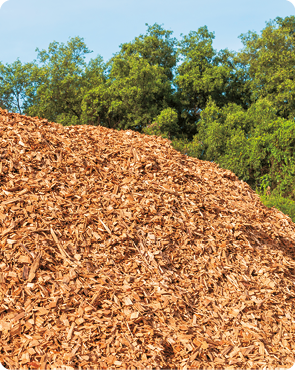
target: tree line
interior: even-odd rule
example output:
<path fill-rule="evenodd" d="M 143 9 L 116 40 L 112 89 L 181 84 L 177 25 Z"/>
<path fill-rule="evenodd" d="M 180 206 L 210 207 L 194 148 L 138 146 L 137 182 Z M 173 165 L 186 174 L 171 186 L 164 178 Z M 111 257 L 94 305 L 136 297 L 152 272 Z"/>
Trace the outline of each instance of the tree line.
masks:
<path fill-rule="evenodd" d="M 226 49 L 218 51 L 213 48 L 214 33 L 204 26 L 176 39 L 171 31 L 158 24 L 147 25 L 146 34 L 137 36 L 133 41 L 119 45 L 121 49 L 106 63 L 100 55 L 86 63 L 85 56 L 91 52 L 80 37 L 70 38 L 66 44 L 55 41 L 49 44 L 48 50 L 37 50 L 37 60 L 24 64 L 18 59 L 13 63 L 5 65 L 0 61 L 0 106 L 9 111 L 43 118 L 66 125 L 99 125 L 119 130 L 131 129 L 143 133 L 169 138 L 174 148 L 187 155 L 214 162 L 232 171 L 260 194 L 265 204 L 275 206 L 295 219 L 295 73 L 295 16 L 270 20 L 260 33 L 250 31 L 239 36 L 244 47 L 238 52 Z"/>

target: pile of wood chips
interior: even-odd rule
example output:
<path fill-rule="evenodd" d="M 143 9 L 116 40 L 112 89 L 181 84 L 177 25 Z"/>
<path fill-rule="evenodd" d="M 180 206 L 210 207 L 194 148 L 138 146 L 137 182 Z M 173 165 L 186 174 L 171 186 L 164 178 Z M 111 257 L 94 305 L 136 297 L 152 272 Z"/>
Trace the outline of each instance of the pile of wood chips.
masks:
<path fill-rule="evenodd" d="M 103 127 L 81 126 L 64 127 L 46 120 L 9 113 L 0 108 L 0 362 L 8 369 L 155 369 L 219 369 L 290 368 L 295 362 L 295 301 L 295 225 L 288 216 L 273 208 L 264 207 L 258 195 L 244 182 L 239 180 L 232 172 L 219 168 L 217 164 L 185 156 L 173 149 L 170 140 L 129 131 L 119 131 Z"/>

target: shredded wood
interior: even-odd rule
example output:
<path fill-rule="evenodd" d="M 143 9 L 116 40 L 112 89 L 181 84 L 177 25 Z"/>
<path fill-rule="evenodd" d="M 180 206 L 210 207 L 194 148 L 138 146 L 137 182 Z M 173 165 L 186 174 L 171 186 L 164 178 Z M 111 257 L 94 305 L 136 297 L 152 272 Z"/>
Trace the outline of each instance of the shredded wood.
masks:
<path fill-rule="evenodd" d="M 106 369 L 259 369 L 290 368 L 295 362 L 295 319 L 294 315 L 295 279 L 295 227 L 290 218 L 274 208 L 267 209 L 253 190 L 230 171 L 219 168 L 217 164 L 185 156 L 173 149 L 170 140 L 129 131 L 119 131 L 103 127 L 81 126 L 64 127 L 46 120 L 9 113 L 0 109 L 0 362 L 8 369 Z"/>

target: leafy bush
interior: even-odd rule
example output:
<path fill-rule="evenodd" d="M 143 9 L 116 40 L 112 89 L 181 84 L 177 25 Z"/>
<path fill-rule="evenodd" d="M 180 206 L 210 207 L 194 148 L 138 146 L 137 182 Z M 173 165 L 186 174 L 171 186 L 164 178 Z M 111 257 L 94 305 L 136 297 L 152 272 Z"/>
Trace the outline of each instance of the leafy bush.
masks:
<path fill-rule="evenodd" d="M 295 224 L 295 203 L 292 199 L 281 197 L 283 196 L 273 194 L 268 196 L 265 192 L 265 194 L 260 194 L 260 197 L 262 202 L 266 207 L 270 208 L 274 207 L 290 217 Z"/>
<path fill-rule="evenodd" d="M 170 136 L 173 136 L 178 133 L 179 129 L 177 122 L 178 120 L 177 113 L 174 109 L 170 108 L 167 108 L 161 111 L 161 112 L 153 123 L 143 128 L 142 132 L 145 134 L 152 135 L 162 136 L 164 138 L 169 138 L 170 140 Z"/>

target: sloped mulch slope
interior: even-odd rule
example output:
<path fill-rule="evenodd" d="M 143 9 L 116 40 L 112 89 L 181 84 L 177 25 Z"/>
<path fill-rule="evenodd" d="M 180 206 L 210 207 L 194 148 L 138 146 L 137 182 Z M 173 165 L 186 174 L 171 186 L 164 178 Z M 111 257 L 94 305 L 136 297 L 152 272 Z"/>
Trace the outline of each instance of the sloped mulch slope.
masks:
<path fill-rule="evenodd" d="M 291 219 L 275 209 L 267 209 L 250 187 L 229 171 L 220 168 L 215 164 L 184 156 L 173 149 L 168 140 L 133 132 L 86 126 L 66 127 L 53 123 L 0 110 L 0 270 L 0 362 L 9 369 L 58 368 L 66 364 L 68 369 L 83 368 L 100 369 L 179 368 L 183 369 L 228 368 L 290 368 L 295 362 L 294 322 L 295 272 L 294 266 L 295 226 Z"/>

